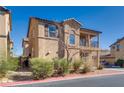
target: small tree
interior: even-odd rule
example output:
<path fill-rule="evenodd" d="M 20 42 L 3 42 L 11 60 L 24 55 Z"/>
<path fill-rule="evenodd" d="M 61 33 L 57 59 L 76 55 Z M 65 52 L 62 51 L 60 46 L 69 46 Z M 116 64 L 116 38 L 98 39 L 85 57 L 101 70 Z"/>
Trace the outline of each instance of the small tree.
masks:
<path fill-rule="evenodd" d="M 78 52 L 74 53 L 71 57 L 71 52 L 69 48 L 68 42 L 68 38 L 69 38 L 68 36 L 65 43 L 60 37 L 59 41 L 61 44 L 61 49 L 64 49 L 66 51 L 67 61 L 67 62 L 71 62 L 73 57 L 74 56 L 78 53 L 80 52 Z"/>

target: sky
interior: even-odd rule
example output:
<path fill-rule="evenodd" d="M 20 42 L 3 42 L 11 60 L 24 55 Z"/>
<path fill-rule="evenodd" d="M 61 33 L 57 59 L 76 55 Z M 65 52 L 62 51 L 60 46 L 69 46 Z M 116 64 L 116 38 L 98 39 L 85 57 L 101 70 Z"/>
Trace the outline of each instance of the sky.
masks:
<path fill-rule="evenodd" d="M 22 54 L 22 39 L 26 37 L 28 29 L 28 27 L 29 17 L 33 16 L 34 17 L 44 18 L 50 20 L 62 21 L 69 18 L 74 18 L 80 22 L 81 22 L 83 27 L 99 31 L 103 32 L 102 33 L 100 36 L 100 47 L 103 49 L 109 49 L 109 46 L 113 43 L 118 39 L 123 37 L 124 35 L 124 7 L 111 7 L 103 6 L 105 7 L 99 6 L 77 6 L 56 6 L 57 7 L 49 6 L 27 6 L 9 6 L 8 9 L 11 10 L 12 16 L 12 28 L 11 37 L 14 42 L 14 54 L 16 54 L 18 56 Z"/>

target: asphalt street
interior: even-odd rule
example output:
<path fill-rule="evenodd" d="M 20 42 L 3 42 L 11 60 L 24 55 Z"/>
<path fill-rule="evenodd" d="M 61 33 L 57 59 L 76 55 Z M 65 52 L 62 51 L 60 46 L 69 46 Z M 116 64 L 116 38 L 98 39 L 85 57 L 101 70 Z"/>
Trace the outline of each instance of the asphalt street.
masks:
<path fill-rule="evenodd" d="M 45 83 L 38 83 L 23 85 L 18 85 L 15 87 L 124 87 L 124 73 L 123 75 L 119 75 L 105 76 L 100 77 L 86 78 L 75 79 L 69 80 L 58 81 Z"/>

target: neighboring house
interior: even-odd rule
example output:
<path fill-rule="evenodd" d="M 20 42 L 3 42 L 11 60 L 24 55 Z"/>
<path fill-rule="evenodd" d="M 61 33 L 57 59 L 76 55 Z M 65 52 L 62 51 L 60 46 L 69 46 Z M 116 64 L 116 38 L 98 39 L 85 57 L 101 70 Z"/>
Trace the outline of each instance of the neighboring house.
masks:
<path fill-rule="evenodd" d="M 109 55 L 110 54 L 110 50 L 106 49 L 102 49 L 100 53 L 100 56 Z"/>
<path fill-rule="evenodd" d="M 104 55 L 100 56 L 100 62 L 106 62 L 110 64 L 114 64 L 115 62 L 115 57 L 110 54 L 106 55 Z"/>
<path fill-rule="evenodd" d="M 0 57 L 8 58 L 6 57 L 10 56 L 12 47 L 13 47 L 13 43 L 11 39 L 10 38 L 11 26 L 12 28 L 11 23 L 11 12 L 7 9 L 5 7 L 1 7 L 0 5 Z"/>
<path fill-rule="evenodd" d="M 60 22 L 52 21 L 44 19 L 37 18 L 35 17 L 31 17 L 29 21 L 29 26 L 27 36 L 23 41 L 22 45 L 23 47 L 23 55 L 26 56 L 36 57 L 51 58 L 49 59 L 56 58 L 66 58 L 68 57 L 73 60 L 80 59 L 80 58 L 86 62 L 89 62 L 93 64 L 98 66 L 99 64 L 100 53 L 99 42 L 99 36 L 101 32 L 92 30 L 90 29 L 82 28 L 82 27 L 81 23 L 74 19 L 73 18 L 65 20 L 66 21 Z"/>
<path fill-rule="evenodd" d="M 110 64 L 114 64 L 115 60 L 115 57 L 111 55 L 111 54 L 110 50 L 101 50 L 100 55 L 100 62 L 106 62 Z"/>
<path fill-rule="evenodd" d="M 124 37 L 120 39 L 119 39 L 114 43 L 110 46 L 111 50 L 111 56 L 115 57 L 115 61 L 117 61 L 119 59 L 123 59 L 124 61 Z"/>

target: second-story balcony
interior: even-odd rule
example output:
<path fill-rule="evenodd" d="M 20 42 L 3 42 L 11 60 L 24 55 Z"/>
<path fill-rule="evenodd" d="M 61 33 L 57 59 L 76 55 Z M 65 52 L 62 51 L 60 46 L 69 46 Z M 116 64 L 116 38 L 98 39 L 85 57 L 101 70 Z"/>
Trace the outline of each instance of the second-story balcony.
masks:
<path fill-rule="evenodd" d="M 93 35 L 89 33 L 85 34 L 84 33 L 80 33 L 80 48 L 86 50 L 99 50 L 100 49 L 99 46 L 99 35 L 95 34 L 97 35 Z"/>
<path fill-rule="evenodd" d="M 87 43 L 84 43 L 80 42 L 80 48 L 86 50 L 99 50 L 98 43 L 97 41 L 91 41 L 89 46 Z"/>
<path fill-rule="evenodd" d="M 91 41 L 89 46 L 86 42 L 87 41 L 84 42 L 80 41 L 80 46 L 85 47 L 91 47 L 98 48 L 98 41 Z"/>

